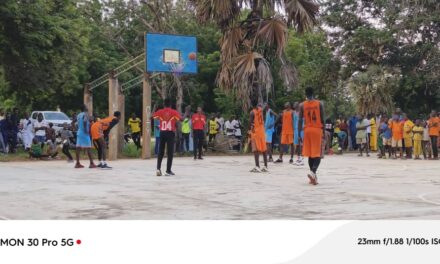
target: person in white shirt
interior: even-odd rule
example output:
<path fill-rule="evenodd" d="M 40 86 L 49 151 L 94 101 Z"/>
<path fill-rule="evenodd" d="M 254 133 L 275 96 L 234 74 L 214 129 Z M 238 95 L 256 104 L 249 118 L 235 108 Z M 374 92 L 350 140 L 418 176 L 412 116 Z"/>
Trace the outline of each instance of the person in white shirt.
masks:
<path fill-rule="evenodd" d="M 233 118 L 231 117 L 230 116 L 229 120 L 226 121 L 224 125 L 226 134 L 229 137 L 233 137 L 235 133 L 235 129 L 233 125 Z"/>
<path fill-rule="evenodd" d="M 225 124 L 224 118 L 220 116 L 220 113 L 217 113 L 217 115 L 215 119 L 215 120 L 219 125 L 219 133 L 223 133 Z"/>
<path fill-rule="evenodd" d="M 34 129 L 33 124 L 29 117 L 29 114 L 26 112 L 24 115 L 25 118 L 20 121 L 20 125 L 21 129 L 23 144 L 26 151 L 27 151 L 30 149 L 34 136 L 34 132 L 33 134 Z"/>
<path fill-rule="evenodd" d="M 367 154 L 367 156 L 370 149 L 370 143 L 371 127 L 371 114 L 368 114 L 365 118 L 364 122 L 368 125 L 367 129 L 366 129 L 367 145 L 366 143 Z"/>
<path fill-rule="evenodd" d="M 236 150 L 240 151 L 241 147 L 242 134 L 241 129 L 241 124 L 239 120 L 234 115 L 232 122 L 231 121 L 232 126 L 234 129 L 234 136 L 239 142 L 239 144 L 235 146 Z"/>
<path fill-rule="evenodd" d="M 43 119 L 43 115 L 40 113 L 39 112 L 37 119 L 34 123 L 33 125 L 35 133 L 35 137 L 39 143 L 40 142 L 43 147 L 46 140 L 46 130 L 48 126 L 47 122 L 44 120 Z"/>

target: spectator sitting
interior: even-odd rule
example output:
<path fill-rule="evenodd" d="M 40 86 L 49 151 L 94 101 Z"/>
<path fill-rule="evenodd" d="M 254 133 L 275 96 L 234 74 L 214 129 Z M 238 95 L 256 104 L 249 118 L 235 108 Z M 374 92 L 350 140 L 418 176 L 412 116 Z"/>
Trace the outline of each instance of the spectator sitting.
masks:
<path fill-rule="evenodd" d="M 35 138 L 32 140 L 32 144 L 29 152 L 29 156 L 30 158 L 34 158 L 39 159 L 47 157 L 47 155 L 42 154 L 42 146 L 40 142 L 39 142 L 37 138 Z"/>

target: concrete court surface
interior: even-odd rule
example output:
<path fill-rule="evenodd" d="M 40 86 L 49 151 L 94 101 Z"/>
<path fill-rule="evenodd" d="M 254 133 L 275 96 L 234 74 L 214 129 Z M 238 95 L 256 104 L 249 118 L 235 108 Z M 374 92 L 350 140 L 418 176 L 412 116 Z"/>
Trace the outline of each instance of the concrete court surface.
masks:
<path fill-rule="evenodd" d="M 249 156 L 237 156 L 207 157 L 202 161 L 194 161 L 191 157 L 175 158 L 173 170 L 178 175 L 170 177 L 154 177 L 156 160 L 121 160 L 110 162 L 114 169 L 106 171 L 97 169 L 73 169 L 73 165 L 62 161 L 0 162 L 0 219 L 184 219 L 370 219 L 440 219 L 440 161 L 388 160 L 379 160 L 374 156 L 361 158 L 352 153 L 341 156 L 328 156 L 322 161 L 319 173 L 320 185 L 310 186 L 306 177 L 307 167 L 297 167 L 286 163 L 269 165 L 270 174 L 258 174 L 247 172 L 252 168 L 253 158 Z"/>

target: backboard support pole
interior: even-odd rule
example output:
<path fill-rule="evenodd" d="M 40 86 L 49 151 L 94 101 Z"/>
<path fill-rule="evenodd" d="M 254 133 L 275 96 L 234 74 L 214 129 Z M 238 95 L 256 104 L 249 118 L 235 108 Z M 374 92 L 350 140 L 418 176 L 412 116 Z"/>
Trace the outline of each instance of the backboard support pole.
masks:
<path fill-rule="evenodd" d="M 142 115 L 142 158 L 144 159 L 151 159 L 151 87 L 149 81 L 149 74 L 145 71 L 143 79 L 143 92 Z"/>
<path fill-rule="evenodd" d="M 119 87 L 118 80 L 115 76 L 113 71 L 109 73 L 109 116 L 113 116 L 113 113 L 120 110 L 118 96 L 119 98 Z M 116 160 L 118 156 L 118 142 L 120 139 L 118 138 L 119 134 L 119 129 L 115 127 L 115 128 L 110 130 L 109 136 L 108 159 L 109 160 Z"/>

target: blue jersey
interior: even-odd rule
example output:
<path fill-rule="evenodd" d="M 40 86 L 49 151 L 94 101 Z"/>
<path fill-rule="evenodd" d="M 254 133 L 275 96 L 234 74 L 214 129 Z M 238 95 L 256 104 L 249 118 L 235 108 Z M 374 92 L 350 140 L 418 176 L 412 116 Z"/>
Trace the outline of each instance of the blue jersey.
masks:
<path fill-rule="evenodd" d="M 383 123 L 380 126 L 380 132 L 381 132 L 383 137 L 386 139 L 391 139 L 392 135 L 391 129 L 389 128 L 387 124 Z"/>
<path fill-rule="evenodd" d="M 271 111 L 270 109 L 266 112 L 265 129 L 267 131 L 273 132 L 274 130 L 275 121 L 275 117 L 272 113 L 271 115 Z"/>
<path fill-rule="evenodd" d="M 86 112 L 80 112 L 77 117 L 78 131 L 78 135 L 84 135 L 82 134 L 89 135 L 90 133 L 90 121 L 88 117 L 85 113 Z"/>

